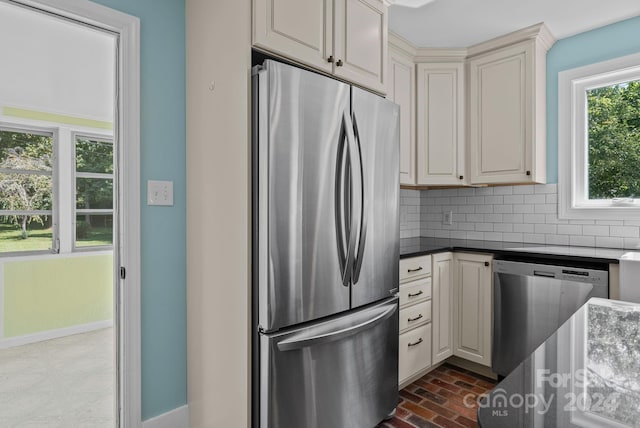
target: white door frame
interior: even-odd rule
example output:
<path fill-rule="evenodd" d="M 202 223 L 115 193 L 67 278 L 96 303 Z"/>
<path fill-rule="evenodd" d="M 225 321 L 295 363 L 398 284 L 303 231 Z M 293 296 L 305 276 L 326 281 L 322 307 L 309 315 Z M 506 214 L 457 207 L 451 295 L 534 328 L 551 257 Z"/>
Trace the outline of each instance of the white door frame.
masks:
<path fill-rule="evenodd" d="M 86 0 L 4 0 L 9 2 L 24 5 L 101 28 L 119 34 L 119 42 L 117 47 L 118 75 L 116 113 L 114 139 L 119 143 L 118 168 L 118 248 L 114 248 L 115 278 L 119 278 L 120 265 L 126 267 L 126 278 L 118 281 L 118 303 L 117 320 L 119 344 L 119 419 L 121 428 L 137 428 L 141 426 L 141 337 L 140 314 L 141 301 L 140 262 L 140 22 L 138 18 Z"/>

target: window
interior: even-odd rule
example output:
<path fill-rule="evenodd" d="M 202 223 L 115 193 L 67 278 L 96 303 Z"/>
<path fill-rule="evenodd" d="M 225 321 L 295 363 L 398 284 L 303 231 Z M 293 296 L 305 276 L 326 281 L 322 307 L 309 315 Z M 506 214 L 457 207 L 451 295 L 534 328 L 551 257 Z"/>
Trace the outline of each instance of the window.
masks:
<path fill-rule="evenodd" d="M 86 247 L 111 246 L 113 242 L 113 204 L 114 194 L 113 190 L 114 178 L 113 170 L 114 162 L 114 153 L 112 140 L 76 135 L 75 143 L 75 248 Z"/>
<path fill-rule="evenodd" d="M 559 167 L 560 217 L 582 219 L 637 219 L 640 214 L 640 54 L 621 58 L 565 71 L 559 74 Z"/>
<path fill-rule="evenodd" d="M 53 190 L 54 160 L 54 141 L 53 134 L 39 131 L 0 127 L 0 253 L 9 253 L 23 251 L 44 251 L 58 247 L 54 244 L 54 195 Z"/>
<path fill-rule="evenodd" d="M 14 255 L 32 252 L 70 252 L 76 250 L 99 250 L 110 249 L 113 244 L 114 200 L 114 144 L 111 136 L 74 133 L 71 129 L 62 127 L 42 128 L 24 124 L 0 124 L 0 255 Z"/>

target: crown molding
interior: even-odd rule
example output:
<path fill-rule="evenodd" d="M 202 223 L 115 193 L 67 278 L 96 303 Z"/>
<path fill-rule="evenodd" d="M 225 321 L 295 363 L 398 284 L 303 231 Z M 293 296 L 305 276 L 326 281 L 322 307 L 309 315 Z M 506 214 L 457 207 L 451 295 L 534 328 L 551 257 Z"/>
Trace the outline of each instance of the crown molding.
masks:
<path fill-rule="evenodd" d="M 535 40 L 544 50 L 544 52 L 548 51 L 556 41 L 556 39 L 544 23 L 539 23 L 520 30 L 482 42 L 467 48 L 439 48 L 417 47 L 411 42 L 398 34 L 390 31 L 388 40 L 389 46 L 407 56 L 411 57 L 414 63 L 460 62 L 463 62 L 470 58 L 490 51 L 519 43 L 528 40 Z"/>
<path fill-rule="evenodd" d="M 397 50 L 399 50 L 413 59 L 416 55 L 417 49 L 411 42 L 394 32 L 389 31 L 388 36 L 388 41 L 389 45 Z"/>
<path fill-rule="evenodd" d="M 515 44 L 527 40 L 534 40 L 539 43 L 544 48 L 545 52 L 556 42 L 555 38 L 544 23 L 539 23 L 513 32 L 472 46 L 468 48 L 468 57 L 472 57 L 492 50 L 501 48 Z"/>
<path fill-rule="evenodd" d="M 468 55 L 468 50 L 465 48 L 418 48 L 414 57 L 414 62 L 420 63 L 455 62 L 464 62 Z"/>

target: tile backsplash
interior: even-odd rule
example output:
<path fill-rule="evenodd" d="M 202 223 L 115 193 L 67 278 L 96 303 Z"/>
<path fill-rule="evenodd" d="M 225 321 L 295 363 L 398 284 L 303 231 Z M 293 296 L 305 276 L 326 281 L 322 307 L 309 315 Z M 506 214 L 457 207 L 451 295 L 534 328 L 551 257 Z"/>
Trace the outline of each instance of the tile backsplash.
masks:
<path fill-rule="evenodd" d="M 416 237 L 421 236 L 421 190 L 412 190 L 400 189 L 400 237 L 403 238 Z"/>
<path fill-rule="evenodd" d="M 558 201 L 557 184 L 539 185 L 507 186 L 476 188 L 442 189 L 426 190 L 401 190 L 400 225 L 401 238 L 419 236 L 443 238 L 488 240 L 536 243 L 552 245 L 569 245 L 640 249 L 640 221 L 562 220 L 558 218 Z M 452 225 L 447 225 L 443 222 L 445 213 L 452 212 Z"/>

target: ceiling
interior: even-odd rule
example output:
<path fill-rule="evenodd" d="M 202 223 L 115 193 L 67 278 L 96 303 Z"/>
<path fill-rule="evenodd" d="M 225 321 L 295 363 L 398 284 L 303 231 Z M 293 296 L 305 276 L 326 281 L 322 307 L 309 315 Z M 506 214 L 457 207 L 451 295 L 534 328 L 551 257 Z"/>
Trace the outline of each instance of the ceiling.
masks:
<path fill-rule="evenodd" d="M 529 26 L 543 21 L 557 39 L 563 38 L 629 18 L 640 15 L 640 0 L 443 0 L 435 0 L 419 8 L 414 8 L 392 5 L 389 9 L 389 29 L 419 47 L 451 48 L 460 47 L 467 47 Z"/>

